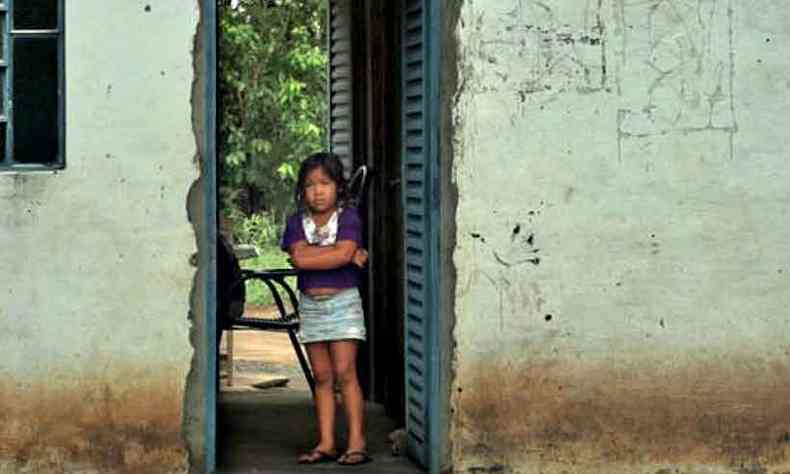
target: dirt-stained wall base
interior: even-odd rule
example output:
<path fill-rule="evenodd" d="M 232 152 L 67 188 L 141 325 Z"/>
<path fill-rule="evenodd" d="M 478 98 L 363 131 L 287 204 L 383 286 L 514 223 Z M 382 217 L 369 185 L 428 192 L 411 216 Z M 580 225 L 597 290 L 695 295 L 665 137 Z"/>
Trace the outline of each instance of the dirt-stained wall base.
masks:
<path fill-rule="evenodd" d="M 618 466 L 625 472 L 656 472 L 664 466 L 719 466 L 723 472 L 738 472 L 758 466 L 790 469 L 790 363 L 733 357 L 703 365 L 676 367 L 618 367 L 612 363 L 590 364 L 582 360 L 561 358 L 518 363 L 502 359 L 482 360 L 459 376 L 455 397 L 461 411 L 457 414 L 456 449 L 463 453 L 466 467 L 500 464 L 521 472 L 542 472 L 552 466 L 564 466 L 568 472 L 610 472 Z"/>
<path fill-rule="evenodd" d="M 4 383 L 0 386 L 0 464 L 0 472 L 56 473 L 60 472 L 153 473 L 186 472 L 187 458 L 181 434 L 183 371 L 178 368 L 155 371 L 137 368 L 113 371 L 112 375 L 83 376 L 65 384 L 38 382 L 28 385 Z M 62 377 L 52 374 L 53 381 Z"/>

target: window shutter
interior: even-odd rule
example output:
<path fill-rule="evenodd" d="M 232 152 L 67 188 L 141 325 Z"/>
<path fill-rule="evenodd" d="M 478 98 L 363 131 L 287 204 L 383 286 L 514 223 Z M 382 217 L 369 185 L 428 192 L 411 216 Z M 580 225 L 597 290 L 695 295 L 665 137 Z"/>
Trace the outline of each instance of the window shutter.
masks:
<path fill-rule="evenodd" d="M 408 439 L 407 445 L 410 456 L 431 472 L 437 472 L 439 457 L 439 407 L 438 276 L 439 209 L 438 202 L 438 150 L 437 119 L 438 89 L 437 74 L 438 60 L 434 58 L 435 48 L 431 48 L 431 31 L 430 0 L 402 0 L 401 62 L 402 100 L 402 160 L 405 255 L 405 302 L 406 424 Z"/>
<path fill-rule="evenodd" d="M 351 22 L 351 0 L 329 0 L 328 36 L 329 64 L 328 84 L 329 94 L 329 150 L 339 156 L 344 167 L 347 180 L 353 168 L 353 83 Z"/>

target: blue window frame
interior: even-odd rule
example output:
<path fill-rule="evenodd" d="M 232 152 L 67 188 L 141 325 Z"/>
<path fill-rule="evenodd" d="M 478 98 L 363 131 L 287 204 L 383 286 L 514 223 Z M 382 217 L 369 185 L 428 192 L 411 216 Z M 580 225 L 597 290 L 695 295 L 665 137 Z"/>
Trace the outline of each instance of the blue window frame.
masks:
<path fill-rule="evenodd" d="M 0 171 L 46 170 L 64 167 L 64 34 L 64 0 L 0 0 Z"/>

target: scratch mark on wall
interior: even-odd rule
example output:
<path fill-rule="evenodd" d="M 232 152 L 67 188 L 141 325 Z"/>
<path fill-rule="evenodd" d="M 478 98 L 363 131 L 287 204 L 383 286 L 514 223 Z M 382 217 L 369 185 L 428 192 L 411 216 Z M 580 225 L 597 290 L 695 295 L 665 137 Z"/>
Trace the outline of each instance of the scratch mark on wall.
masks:
<path fill-rule="evenodd" d="M 493 251 L 493 255 L 498 263 L 504 266 L 509 268 L 515 266 L 527 263 L 531 263 L 535 265 L 540 265 L 540 258 L 538 257 L 523 258 L 523 259 L 512 261 L 507 261 L 495 251 Z"/>
<path fill-rule="evenodd" d="M 609 90 L 608 83 L 606 24 L 602 12 L 604 0 L 587 0 L 591 8 L 585 8 L 583 20 L 572 26 L 574 19 L 560 18 L 548 3 L 534 0 L 521 0 L 512 8 L 495 13 L 495 18 L 486 20 L 482 15 L 472 16 L 479 36 L 472 47 L 471 54 L 487 62 L 487 66 L 474 71 L 476 77 L 470 90 L 479 94 L 503 92 L 512 94 L 517 103 L 516 117 L 523 114 L 530 102 L 548 103 L 564 92 L 573 91 L 586 94 Z M 487 21 L 494 25 L 490 31 L 485 27 Z"/>
<path fill-rule="evenodd" d="M 645 74 L 650 78 L 641 96 L 618 110 L 617 120 L 619 161 L 623 159 L 623 142 L 674 133 L 689 134 L 703 132 L 719 133 L 730 143 L 730 159 L 734 158 L 734 138 L 737 128 L 734 100 L 734 0 L 654 0 L 637 2 L 618 0 L 620 15 L 618 16 L 623 67 L 646 67 L 637 74 L 642 78 Z M 628 31 L 634 28 L 642 34 L 629 40 Z M 632 64 L 627 65 L 626 56 Z"/>
<path fill-rule="evenodd" d="M 492 254 L 497 262 L 501 265 L 508 268 L 530 263 L 537 266 L 541 263 L 541 259 L 537 255 L 541 250 L 535 246 L 535 235 L 533 232 L 522 234 L 521 232 L 522 228 L 521 224 L 517 224 L 513 229 L 511 233 L 510 242 L 509 246 L 501 250 L 492 250 Z"/>
<path fill-rule="evenodd" d="M 531 264 L 536 267 L 541 264 L 541 259 L 537 254 L 542 250 L 536 246 L 536 237 L 534 232 L 526 231 L 524 222 L 508 226 L 508 237 L 505 244 L 493 243 L 503 241 L 502 237 L 491 236 L 492 246 L 499 245 L 494 249 L 489 249 L 496 265 L 491 267 L 490 263 L 483 268 L 474 265 L 458 296 L 468 294 L 473 287 L 478 291 L 482 291 L 491 297 L 492 304 L 488 307 L 492 311 L 480 316 L 497 321 L 498 337 L 506 336 L 509 330 L 523 326 L 530 316 L 545 317 L 544 308 L 546 301 L 537 282 L 525 278 L 524 265 Z M 486 243 L 478 233 L 469 233 L 471 237 L 481 245 Z"/>

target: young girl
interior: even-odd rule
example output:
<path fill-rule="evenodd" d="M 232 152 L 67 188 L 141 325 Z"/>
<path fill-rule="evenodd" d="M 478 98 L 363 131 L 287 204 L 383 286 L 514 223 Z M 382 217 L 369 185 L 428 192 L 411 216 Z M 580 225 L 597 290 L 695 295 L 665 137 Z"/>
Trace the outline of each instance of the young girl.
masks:
<path fill-rule="evenodd" d="M 361 299 L 357 288 L 360 282 L 360 269 L 367 261 L 367 253 L 361 247 L 361 219 L 356 209 L 343 206 L 346 195 L 346 185 L 341 164 L 337 156 L 327 153 L 316 153 L 303 162 L 299 174 L 296 191 L 296 199 L 300 211 L 288 218 L 282 242 L 282 249 L 290 254 L 292 263 L 298 271 L 298 288 L 300 292 L 300 340 L 306 347 L 315 380 L 315 400 L 319 431 L 319 442 L 311 451 L 300 456 L 299 463 L 314 463 L 336 461 L 341 464 L 362 464 L 371 460 L 367 453 L 363 425 L 363 400 L 356 372 L 356 358 L 359 341 L 364 341 L 366 336 Z M 339 456 L 334 437 L 335 407 L 334 384 L 339 381 L 349 428 L 348 445 L 343 455 Z"/>

